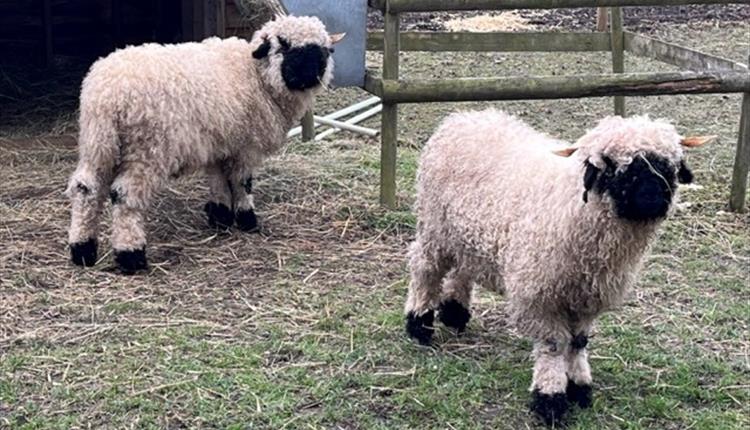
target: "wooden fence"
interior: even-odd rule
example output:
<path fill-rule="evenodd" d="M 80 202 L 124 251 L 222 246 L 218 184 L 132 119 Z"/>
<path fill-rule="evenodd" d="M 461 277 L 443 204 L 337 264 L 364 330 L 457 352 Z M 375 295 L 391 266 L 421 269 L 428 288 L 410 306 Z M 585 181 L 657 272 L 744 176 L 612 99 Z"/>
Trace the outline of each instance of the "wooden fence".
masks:
<path fill-rule="evenodd" d="M 384 32 L 370 34 L 367 49 L 383 51 L 382 75 L 378 76 L 375 71 L 369 70 L 364 89 L 382 98 L 380 201 L 389 208 L 396 205 L 396 168 L 398 103 L 409 103 L 572 98 L 614 96 L 615 114 L 625 115 L 625 96 L 641 96 L 671 94 L 743 93 L 740 131 L 735 159 L 729 205 L 732 211 L 744 211 L 750 161 L 750 73 L 746 65 L 623 30 L 622 6 L 750 3 L 750 0 L 732 1 L 717 0 L 369 0 L 369 5 L 384 14 Z M 412 51 L 607 51 L 611 52 L 614 73 L 602 75 L 548 76 L 411 80 L 399 79 L 399 54 L 401 50 Z M 611 25 L 609 32 L 581 33 L 401 33 L 399 29 L 400 13 L 435 11 L 571 8 L 574 7 L 609 7 Z M 624 55 L 625 51 L 677 66 L 689 71 L 655 73 L 624 73 Z"/>

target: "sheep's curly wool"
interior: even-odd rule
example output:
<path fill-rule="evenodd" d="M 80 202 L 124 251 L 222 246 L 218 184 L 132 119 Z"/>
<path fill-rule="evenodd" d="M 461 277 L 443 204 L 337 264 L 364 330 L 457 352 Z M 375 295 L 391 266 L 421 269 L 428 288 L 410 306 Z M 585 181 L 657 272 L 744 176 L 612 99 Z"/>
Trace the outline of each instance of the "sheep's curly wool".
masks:
<path fill-rule="evenodd" d="M 682 163 L 681 138 L 672 125 L 645 117 L 607 117 L 572 146 L 576 149 L 570 157 L 555 155 L 571 148 L 568 143 L 546 136 L 512 116 L 493 109 L 477 112 L 456 113 L 445 119 L 423 149 L 417 176 L 417 234 L 409 250 L 411 281 L 405 306 L 408 333 L 424 344 L 431 341 L 433 313 L 439 309 L 443 323 L 461 330 L 467 321 L 473 283 L 505 294 L 511 324 L 521 333 L 534 339 L 533 409 L 548 423 L 556 422 L 566 410 L 565 396 L 582 405 L 590 405 L 591 374 L 586 351 L 587 337 L 594 319 L 603 312 L 619 306 L 635 281 L 644 256 L 663 218 L 641 222 L 620 218 L 613 209 L 616 202 L 608 192 L 586 192 L 584 181 L 589 164 L 613 174 L 627 170 L 635 161 L 657 156 L 671 177 Z M 655 169 L 652 181 L 668 183 Z M 676 191 L 672 182 L 666 189 L 671 200 Z"/>
<path fill-rule="evenodd" d="M 232 37 L 227 39 L 209 38 L 202 42 L 171 45 L 148 44 L 119 50 L 94 63 L 83 82 L 80 100 L 79 164 L 72 176 L 67 190 L 73 205 L 69 242 L 74 245 L 97 237 L 97 218 L 105 195 L 111 192 L 115 206 L 112 243 L 116 250 L 142 249 L 145 244 L 145 231 L 137 226 L 143 223 L 142 213 L 157 192 L 170 178 L 195 169 L 206 168 L 209 174 L 213 197 L 221 204 L 236 209 L 252 208 L 252 195 L 239 195 L 242 185 L 265 158 L 284 146 L 287 132 L 311 106 L 315 95 L 324 85 L 304 91 L 292 91 L 286 88 L 280 69 L 283 61 L 280 38 L 293 47 L 311 44 L 330 49 L 331 40 L 321 21 L 313 17 L 284 16 L 267 23 L 248 41 Z M 261 59 L 253 59 L 253 52 L 263 43 L 270 44 L 270 54 Z M 333 71 L 333 59 L 328 57 L 326 70 L 319 80 L 324 84 L 330 81 Z"/>
<path fill-rule="evenodd" d="M 658 224 L 634 224 L 617 219 L 611 210 L 607 195 L 594 195 L 587 204 L 580 197 L 583 193 L 583 160 L 589 160 L 596 165 L 603 165 L 602 157 L 608 156 L 624 166 L 640 153 L 657 152 L 676 164 L 683 158 L 678 135 L 671 125 L 643 117 L 605 119 L 576 143 L 578 151 L 570 158 L 555 156 L 552 152 L 567 143 L 539 133 L 516 118 L 496 110 L 453 114 L 445 120 L 427 144 L 422 154 L 417 179 L 417 196 L 418 239 L 412 246 L 412 258 L 419 258 L 426 253 L 452 259 L 457 274 L 469 273 L 483 285 L 506 293 L 511 318 L 522 333 L 535 337 L 570 337 L 571 328 L 557 323 L 573 310 L 581 320 L 590 320 L 600 313 L 619 305 L 635 279 L 643 256 Z M 407 308 L 421 313 L 438 305 L 434 300 L 430 303 L 418 300 L 420 307 L 407 302 Z"/>

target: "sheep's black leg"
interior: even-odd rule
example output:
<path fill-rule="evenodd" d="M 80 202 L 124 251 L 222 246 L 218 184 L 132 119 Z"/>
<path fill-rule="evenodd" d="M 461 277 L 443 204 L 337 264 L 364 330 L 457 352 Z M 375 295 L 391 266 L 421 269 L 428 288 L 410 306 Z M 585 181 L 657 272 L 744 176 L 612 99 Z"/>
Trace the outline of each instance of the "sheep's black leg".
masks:
<path fill-rule="evenodd" d="M 409 263 L 411 278 L 405 307 L 406 317 L 406 333 L 423 345 L 429 345 L 434 332 L 434 310 L 438 305 L 440 299 L 442 280 L 450 268 L 450 262 L 442 256 L 440 252 L 422 244 L 424 238 L 419 237 L 411 246 Z M 424 240 L 429 244 L 430 240 Z"/>
<path fill-rule="evenodd" d="M 110 196 L 113 204 L 112 219 L 112 233 L 111 240 L 115 262 L 122 273 L 128 275 L 148 268 L 145 249 L 146 245 L 145 216 L 146 209 L 149 205 L 151 200 L 158 190 L 159 185 L 164 182 L 163 178 L 168 175 L 161 175 L 158 166 L 138 163 L 131 163 L 112 183 Z"/>
<path fill-rule="evenodd" d="M 534 356 L 535 360 L 532 387 L 532 398 L 529 409 L 547 425 L 562 425 L 566 414 L 569 409 L 569 404 L 566 391 L 568 381 L 566 353 L 568 349 L 567 340 L 548 339 L 546 340 L 536 340 L 534 347 Z"/>
<path fill-rule="evenodd" d="M 210 193 L 209 202 L 205 203 L 204 210 L 207 216 L 208 225 L 212 228 L 225 230 L 230 228 L 233 224 L 235 219 L 234 213 L 232 209 L 232 184 L 225 176 L 223 167 L 218 165 L 212 165 L 206 169 L 208 180 Z"/>
<path fill-rule="evenodd" d="M 561 393 L 545 394 L 540 392 L 538 388 L 532 392 L 532 399 L 530 409 L 548 426 L 563 424 L 563 419 L 569 408 L 569 404 L 567 399 L 565 393 Z"/>
<path fill-rule="evenodd" d="M 455 268 L 446 275 L 443 284 L 441 302 L 439 310 L 439 319 L 445 326 L 454 328 L 458 333 L 462 333 L 465 329 L 471 317 L 469 308 L 471 300 L 472 288 L 472 277 Z"/>
<path fill-rule="evenodd" d="M 470 311 L 461 303 L 454 299 L 449 299 L 449 300 L 442 302 L 439 309 L 439 318 L 442 323 L 447 326 L 456 329 L 458 333 L 462 333 L 465 329 L 471 317 Z"/>
<path fill-rule="evenodd" d="M 91 238 L 84 242 L 74 243 L 70 244 L 71 261 L 76 265 L 89 267 L 94 265 L 97 259 L 97 241 L 95 238 Z"/>
<path fill-rule="evenodd" d="M 592 388 L 591 385 L 578 385 L 573 380 L 569 380 L 566 390 L 566 396 L 569 402 L 577 404 L 581 408 L 587 408 L 591 406 L 593 402 Z"/>
<path fill-rule="evenodd" d="M 97 175 L 88 173 L 87 167 L 85 163 L 74 172 L 67 193 L 71 200 L 71 222 L 68 234 L 68 239 L 71 261 L 75 264 L 81 266 L 93 266 L 97 260 L 97 241 L 99 218 L 106 196 L 107 191 L 104 179 Z"/>
<path fill-rule="evenodd" d="M 430 345 L 434 330 L 433 324 L 434 322 L 434 311 L 430 310 L 419 316 L 418 316 L 413 312 L 408 312 L 406 319 L 406 330 L 409 336 L 417 341 L 422 345 Z"/>
<path fill-rule="evenodd" d="M 122 273 L 126 275 L 131 275 L 139 271 L 147 269 L 148 265 L 144 247 L 139 249 L 129 250 L 115 250 L 114 253 L 115 262 Z"/>
<path fill-rule="evenodd" d="M 252 194 L 253 176 L 249 174 L 233 182 L 233 192 L 236 211 L 235 220 L 238 228 L 243 231 L 248 232 L 259 232 L 259 223 L 254 208 L 254 198 Z"/>
<path fill-rule="evenodd" d="M 567 359 L 568 363 L 568 384 L 566 388 L 566 395 L 569 402 L 577 404 L 580 408 L 589 408 L 592 404 L 592 389 L 591 385 L 592 379 L 586 348 L 588 341 L 587 333 L 589 328 L 587 327 L 582 331 L 573 337 L 571 341 Z"/>
<path fill-rule="evenodd" d="M 224 204 L 210 201 L 204 205 L 204 211 L 206 212 L 209 226 L 213 228 L 224 229 L 230 228 L 234 222 L 234 214 L 231 209 Z"/>

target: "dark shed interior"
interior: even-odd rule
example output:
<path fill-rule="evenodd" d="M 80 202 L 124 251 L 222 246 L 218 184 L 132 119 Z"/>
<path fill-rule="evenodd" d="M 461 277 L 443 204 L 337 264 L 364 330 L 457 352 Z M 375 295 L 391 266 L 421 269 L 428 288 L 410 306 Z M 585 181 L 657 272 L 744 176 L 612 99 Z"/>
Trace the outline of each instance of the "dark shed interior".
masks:
<path fill-rule="evenodd" d="M 118 47 L 152 41 L 161 42 L 175 42 L 183 39 L 182 30 L 183 3 L 190 4 L 181 0 L 0 0 L 0 54 L 4 62 L 31 62 L 46 66 L 52 65 L 57 57 L 72 57 L 84 60 L 89 60 L 105 54 Z"/>
<path fill-rule="evenodd" d="M 276 4 L 277 0 L 0 0 L 0 137 L 15 132 L 36 133 L 60 123 L 67 127 L 71 124 L 70 118 L 75 116 L 81 80 L 93 61 L 121 47 L 151 42 L 170 43 L 199 40 L 212 35 L 236 35 L 249 37 L 257 26 L 272 16 L 262 7 L 265 3 Z"/>

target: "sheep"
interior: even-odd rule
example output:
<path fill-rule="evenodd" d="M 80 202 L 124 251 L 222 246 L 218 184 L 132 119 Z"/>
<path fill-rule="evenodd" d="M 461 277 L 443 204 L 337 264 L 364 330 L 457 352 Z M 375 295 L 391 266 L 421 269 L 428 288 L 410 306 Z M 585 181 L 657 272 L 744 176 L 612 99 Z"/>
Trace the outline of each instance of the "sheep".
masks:
<path fill-rule="evenodd" d="M 431 344 L 436 309 L 441 323 L 462 333 L 469 320 L 473 283 L 506 295 L 510 325 L 535 341 L 531 409 L 548 424 L 560 422 L 572 402 L 584 407 L 591 405 L 591 375 L 586 349 L 592 324 L 598 315 L 619 306 L 635 280 L 644 255 L 671 207 L 676 191 L 676 182 L 689 183 L 693 177 L 684 160 L 682 146 L 698 146 L 711 137 L 681 138 L 670 123 L 641 116 L 629 118 L 607 117 L 571 146 L 536 131 L 518 119 L 495 109 L 452 114 L 439 127 L 422 151 L 417 178 L 417 233 L 409 251 L 410 285 L 405 307 L 407 334 L 422 344 Z"/>
<path fill-rule="evenodd" d="M 333 72 L 332 45 L 343 39 L 343 34 L 329 35 L 321 21 L 314 17 L 279 16 L 262 26 L 249 41 L 233 37 L 228 39 L 210 38 L 203 41 L 170 45 L 149 44 L 118 50 L 93 64 L 83 82 L 80 100 L 79 162 L 66 190 L 72 205 L 69 244 L 72 263 L 91 267 L 97 259 L 98 218 L 108 194 L 113 204 L 111 241 L 116 263 L 123 273 L 130 274 L 147 268 L 146 253 L 145 212 L 156 193 L 171 178 L 200 169 L 207 173 L 211 198 L 204 208 L 211 227 L 228 228 L 234 224 L 241 230 L 253 232 L 259 229 L 252 192 L 252 179 L 261 162 L 284 145 L 287 132 L 312 105 L 315 95 L 330 82 Z"/>

